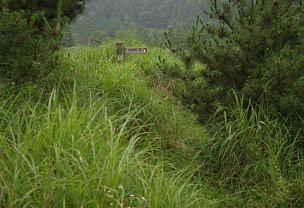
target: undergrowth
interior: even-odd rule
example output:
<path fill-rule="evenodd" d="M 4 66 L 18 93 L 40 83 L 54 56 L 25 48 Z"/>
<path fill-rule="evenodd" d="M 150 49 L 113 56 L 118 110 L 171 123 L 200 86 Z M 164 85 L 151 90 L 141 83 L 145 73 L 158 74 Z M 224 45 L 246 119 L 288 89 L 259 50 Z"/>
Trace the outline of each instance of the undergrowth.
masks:
<path fill-rule="evenodd" d="M 219 108 L 213 119 L 204 122 L 209 125 L 202 126 L 197 123 L 198 118 L 183 106 L 179 98 L 185 89 L 186 81 L 169 73 L 185 74 L 183 63 L 163 49 L 152 48 L 147 55 L 127 56 L 123 63 L 116 63 L 114 52 L 115 42 L 110 42 L 98 47 L 78 47 L 61 50 L 61 69 L 51 74 L 40 82 L 17 86 L 13 83 L 0 82 L 0 207 L 155 207 L 194 207 L 303 207 L 304 176 L 302 155 L 297 144 L 301 139 L 296 136 L 281 122 L 283 118 L 272 111 L 271 106 L 258 106 L 234 93 L 235 104 L 230 108 Z M 137 47 L 144 44 L 132 41 L 124 44 Z M 203 70 L 203 66 L 195 64 L 197 71 Z"/>
<path fill-rule="evenodd" d="M 218 110 L 217 114 L 222 116 L 215 115 L 215 120 L 212 127 L 209 127 L 210 138 L 209 143 L 210 153 L 209 157 L 210 171 L 214 172 L 215 180 L 220 186 L 224 186 L 236 192 L 243 192 L 242 195 L 246 198 L 246 207 L 303 207 L 303 184 L 302 180 L 303 166 L 303 158 L 302 151 L 298 148 L 297 143 L 300 139 L 289 132 L 289 128 L 282 122 L 283 118 L 273 111 L 270 106 L 262 105 L 258 106 L 233 92 L 235 102 L 231 108 L 223 108 Z"/>
<path fill-rule="evenodd" d="M 12 83 L 1 83 L 0 115 L 0 207 L 156 207 L 216 207 L 224 201 L 229 201 L 228 194 L 224 190 L 220 193 L 211 187 L 194 180 L 199 165 L 195 159 L 197 153 L 193 145 L 199 146 L 204 140 L 204 130 L 196 124 L 195 118 L 187 110 L 149 89 L 147 83 L 144 79 L 136 61 L 128 60 L 123 64 L 117 64 L 112 54 L 112 43 L 98 48 L 73 48 L 62 52 L 62 68 L 39 83 L 31 83 L 21 86 L 16 86 Z"/>

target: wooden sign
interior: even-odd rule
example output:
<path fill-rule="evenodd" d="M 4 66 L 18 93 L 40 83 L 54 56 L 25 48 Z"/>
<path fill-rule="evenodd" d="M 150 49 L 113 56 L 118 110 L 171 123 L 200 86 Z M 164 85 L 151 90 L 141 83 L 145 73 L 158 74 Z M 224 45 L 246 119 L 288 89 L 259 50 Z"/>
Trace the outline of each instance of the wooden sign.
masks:
<path fill-rule="evenodd" d="M 117 60 L 119 61 L 123 61 L 124 59 L 125 54 L 145 54 L 149 51 L 148 50 L 147 48 L 125 48 L 123 44 L 124 43 L 116 43 L 116 52 Z"/>
<path fill-rule="evenodd" d="M 119 61 L 123 61 L 124 59 L 124 48 L 123 43 L 116 43 L 116 52 L 117 60 Z"/>
<path fill-rule="evenodd" d="M 146 49 L 148 48 L 124 48 L 125 55 L 126 54 L 146 54 L 148 50 Z"/>

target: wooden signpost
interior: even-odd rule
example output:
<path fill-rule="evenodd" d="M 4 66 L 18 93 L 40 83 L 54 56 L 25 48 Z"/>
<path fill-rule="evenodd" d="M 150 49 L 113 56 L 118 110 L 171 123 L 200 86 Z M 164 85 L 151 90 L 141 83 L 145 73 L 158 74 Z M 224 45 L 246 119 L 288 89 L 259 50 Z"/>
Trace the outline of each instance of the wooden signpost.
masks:
<path fill-rule="evenodd" d="M 123 43 L 116 43 L 116 52 L 117 60 L 119 61 L 123 61 L 124 59 L 125 54 L 145 54 L 149 51 L 148 50 L 147 48 L 128 48 L 124 47 Z"/>

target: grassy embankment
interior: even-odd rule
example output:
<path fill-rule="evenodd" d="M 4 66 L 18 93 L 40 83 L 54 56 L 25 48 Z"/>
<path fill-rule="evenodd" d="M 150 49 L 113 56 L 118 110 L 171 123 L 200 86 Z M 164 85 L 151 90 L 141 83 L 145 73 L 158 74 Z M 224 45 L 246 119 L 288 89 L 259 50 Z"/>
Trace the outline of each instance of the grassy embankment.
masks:
<path fill-rule="evenodd" d="M 290 207 L 303 205 L 303 178 L 302 159 L 296 147 L 297 138 L 292 138 L 288 131 L 270 111 L 262 110 L 256 112 L 254 108 L 244 108 L 242 100 L 238 98 L 234 109 L 225 109 L 225 117 L 214 126 L 207 131 L 196 123 L 196 118 L 175 99 L 171 92 L 181 87 L 176 80 L 167 79 L 156 66 L 160 54 L 168 63 L 182 65 L 175 57 L 160 49 L 150 49 L 149 54 L 129 56 L 123 63 L 119 64 L 114 60 L 114 42 L 95 48 L 78 47 L 63 50 L 62 67 L 51 76 L 38 84 L 29 84 L 20 88 L 7 84 L 1 85 L 0 116 L 0 207 L 173 207 Z"/>

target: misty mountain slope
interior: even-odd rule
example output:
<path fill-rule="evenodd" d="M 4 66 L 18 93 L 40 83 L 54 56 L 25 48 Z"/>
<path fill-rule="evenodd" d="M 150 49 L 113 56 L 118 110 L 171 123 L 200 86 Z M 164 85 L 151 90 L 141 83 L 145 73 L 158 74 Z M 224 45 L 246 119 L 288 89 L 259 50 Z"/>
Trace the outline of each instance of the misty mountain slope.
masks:
<path fill-rule="evenodd" d="M 131 25 L 137 28 L 141 28 L 139 32 L 144 33 L 155 31 L 159 32 L 171 25 L 184 24 L 192 25 L 197 15 L 205 16 L 204 11 L 209 9 L 210 4 L 209 0 L 156 0 L 152 1 L 146 0 L 92 0 L 87 2 L 85 9 L 84 14 L 80 15 L 76 21 L 65 30 L 69 39 L 77 43 L 86 44 L 90 43 L 92 39 L 104 39 L 108 36 L 114 36 L 118 30 L 125 29 Z"/>

